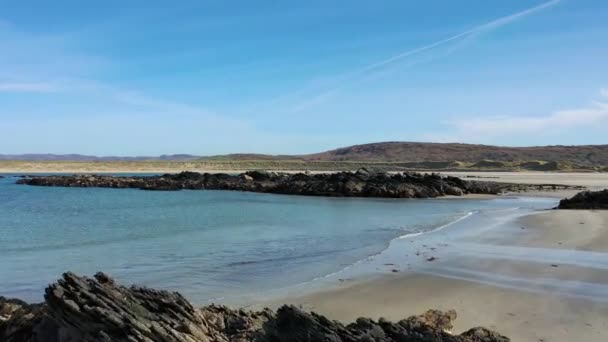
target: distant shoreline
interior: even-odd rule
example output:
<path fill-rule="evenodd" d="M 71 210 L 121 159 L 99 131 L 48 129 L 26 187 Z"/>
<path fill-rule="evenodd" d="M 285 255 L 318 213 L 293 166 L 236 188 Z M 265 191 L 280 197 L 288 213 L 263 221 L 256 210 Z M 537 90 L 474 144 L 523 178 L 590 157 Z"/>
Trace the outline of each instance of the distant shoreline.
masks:
<path fill-rule="evenodd" d="M 603 167 L 586 167 L 565 163 L 539 162 L 498 162 L 484 161 L 477 163 L 445 162 L 398 162 L 364 161 L 318 161 L 296 160 L 238 160 L 206 160 L 184 161 L 161 161 L 157 160 L 139 161 L 52 161 L 26 160 L 0 160 L 0 173 L 135 173 L 139 172 L 152 173 L 175 173 L 183 171 L 206 172 L 241 172 L 251 170 L 259 170 L 289 172 L 301 172 L 305 171 L 319 172 L 355 171 L 361 168 L 365 168 L 388 172 L 402 172 L 406 171 L 429 172 L 550 172 L 561 173 L 565 172 L 588 173 L 608 173 Z"/>
<path fill-rule="evenodd" d="M 83 167 L 33 167 L 29 166 L 25 167 L 7 167 L 0 162 L 0 174 L 4 175 L 9 174 L 49 174 L 56 173 L 79 174 L 134 174 L 132 173 L 169 174 L 178 173 L 184 171 L 189 171 L 203 173 L 241 173 L 253 170 L 261 170 L 274 172 L 291 173 L 303 173 L 307 172 L 312 174 L 333 173 L 345 171 L 356 171 L 358 168 L 313 170 L 304 168 L 291 169 L 246 167 L 234 168 L 212 168 L 190 167 L 159 168 L 137 167 L 117 167 L 109 168 L 101 167 L 97 168 Z M 487 170 L 439 169 L 405 169 L 403 170 L 381 170 L 389 173 L 408 172 L 435 173 L 461 175 L 472 178 L 488 178 L 496 174 L 502 175 L 513 174 L 525 176 L 530 175 L 594 175 L 608 178 L 608 172 L 582 171 L 544 171 L 522 170 Z M 370 165 L 366 164 L 360 167 L 370 168 Z"/>

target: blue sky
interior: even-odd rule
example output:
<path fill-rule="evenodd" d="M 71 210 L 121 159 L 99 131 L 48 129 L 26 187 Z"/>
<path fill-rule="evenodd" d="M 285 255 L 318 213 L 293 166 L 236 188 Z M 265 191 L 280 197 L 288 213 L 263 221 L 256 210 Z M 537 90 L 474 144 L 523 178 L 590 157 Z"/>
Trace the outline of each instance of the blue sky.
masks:
<path fill-rule="evenodd" d="M 235 152 L 283 153 L 308 153 L 359 143 L 393 140 L 483 143 L 515 146 L 555 144 L 608 144 L 608 1 L 596 0 L 322 1 L 106 1 L 87 4 L 81 1 L 0 1 L 0 153 L 78 153 L 102 155 L 156 155 L 166 153 L 221 154 Z"/>

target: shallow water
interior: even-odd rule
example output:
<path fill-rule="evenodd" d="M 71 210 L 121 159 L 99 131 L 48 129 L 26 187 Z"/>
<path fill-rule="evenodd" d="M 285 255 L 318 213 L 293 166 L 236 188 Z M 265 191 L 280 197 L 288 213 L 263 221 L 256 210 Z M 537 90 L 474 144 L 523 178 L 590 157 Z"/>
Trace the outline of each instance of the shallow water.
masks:
<path fill-rule="evenodd" d="M 14 184 L 17 178 L 0 178 L 0 295 L 40 302 L 45 286 L 67 270 L 89 275 L 101 270 L 124 282 L 180 291 L 195 303 L 201 304 L 212 300 L 227 303 L 236 302 L 243 294 L 267 291 L 309 282 L 335 272 L 386 249 L 392 240 L 403 235 L 428 232 L 473 212 L 480 212 L 524 207 L 530 209 L 548 208 L 554 204 L 550 201 L 509 198 L 486 200 L 456 199 L 428 200 L 368 199 L 328 198 L 217 191 L 154 192 L 129 189 L 71 188 L 35 187 Z"/>

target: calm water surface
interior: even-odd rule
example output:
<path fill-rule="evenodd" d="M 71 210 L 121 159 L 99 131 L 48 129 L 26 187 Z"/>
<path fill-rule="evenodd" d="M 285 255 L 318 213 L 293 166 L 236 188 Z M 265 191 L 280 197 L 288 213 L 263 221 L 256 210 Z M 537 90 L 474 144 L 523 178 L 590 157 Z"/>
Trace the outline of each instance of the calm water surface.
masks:
<path fill-rule="evenodd" d="M 90 276 L 100 269 L 121 281 L 180 291 L 196 303 L 204 303 L 210 300 L 229 300 L 245 293 L 283 288 L 307 282 L 334 272 L 385 249 L 391 240 L 402 235 L 428 231 L 452 221 L 470 212 L 519 207 L 521 202 L 514 198 L 487 200 L 414 200 L 325 198 L 222 191 L 195 191 L 155 192 L 127 189 L 69 188 L 35 187 L 14 184 L 17 178 L 8 177 L 0 180 L 0 295 L 35 301 L 42 300 L 43 288 L 67 270 Z M 549 206 L 547 202 L 539 201 L 537 207 Z"/>

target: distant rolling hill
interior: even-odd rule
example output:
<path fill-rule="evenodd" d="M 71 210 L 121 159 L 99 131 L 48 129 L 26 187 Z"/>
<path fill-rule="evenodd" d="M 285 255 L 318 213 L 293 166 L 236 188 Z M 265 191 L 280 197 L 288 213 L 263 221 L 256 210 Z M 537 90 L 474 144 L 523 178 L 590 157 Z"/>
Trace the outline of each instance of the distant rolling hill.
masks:
<path fill-rule="evenodd" d="M 381 142 L 350 146 L 324 152 L 305 155 L 275 155 L 244 153 L 210 156 L 199 156 L 187 154 L 176 154 L 172 155 L 123 157 L 112 156 L 102 157 L 73 154 L 64 155 L 44 154 L 0 155 L 0 160 L 54 162 L 182 162 L 203 164 L 210 167 L 217 166 L 221 169 L 237 168 L 244 169 L 283 169 L 338 170 L 369 165 L 380 168 L 391 170 L 424 169 L 429 170 L 524 170 L 547 171 L 608 171 L 608 145 L 552 146 L 512 147 L 451 143 L 391 142 Z M 180 165 L 171 164 L 176 167 Z"/>
<path fill-rule="evenodd" d="M 221 160 L 226 161 L 233 160 L 231 161 L 254 160 L 262 161 L 265 160 L 302 160 L 302 158 L 298 156 L 294 155 L 270 155 L 266 154 L 244 153 L 239 153 L 235 154 L 218 155 L 203 157 L 199 157 L 198 160 L 206 160 L 212 161 L 214 160 L 219 161 Z"/>
<path fill-rule="evenodd" d="M 452 162 L 456 161 L 468 163 L 501 162 L 534 162 L 538 161 L 571 163 L 588 166 L 608 165 L 608 145 L 552 146 L 512 147 L 451 143 L 388 142 L 381 142 L 345 147 L 325 152 L 301 156 L 304 160 L 317 161 L 356 161 L 379 162 Z"/>

